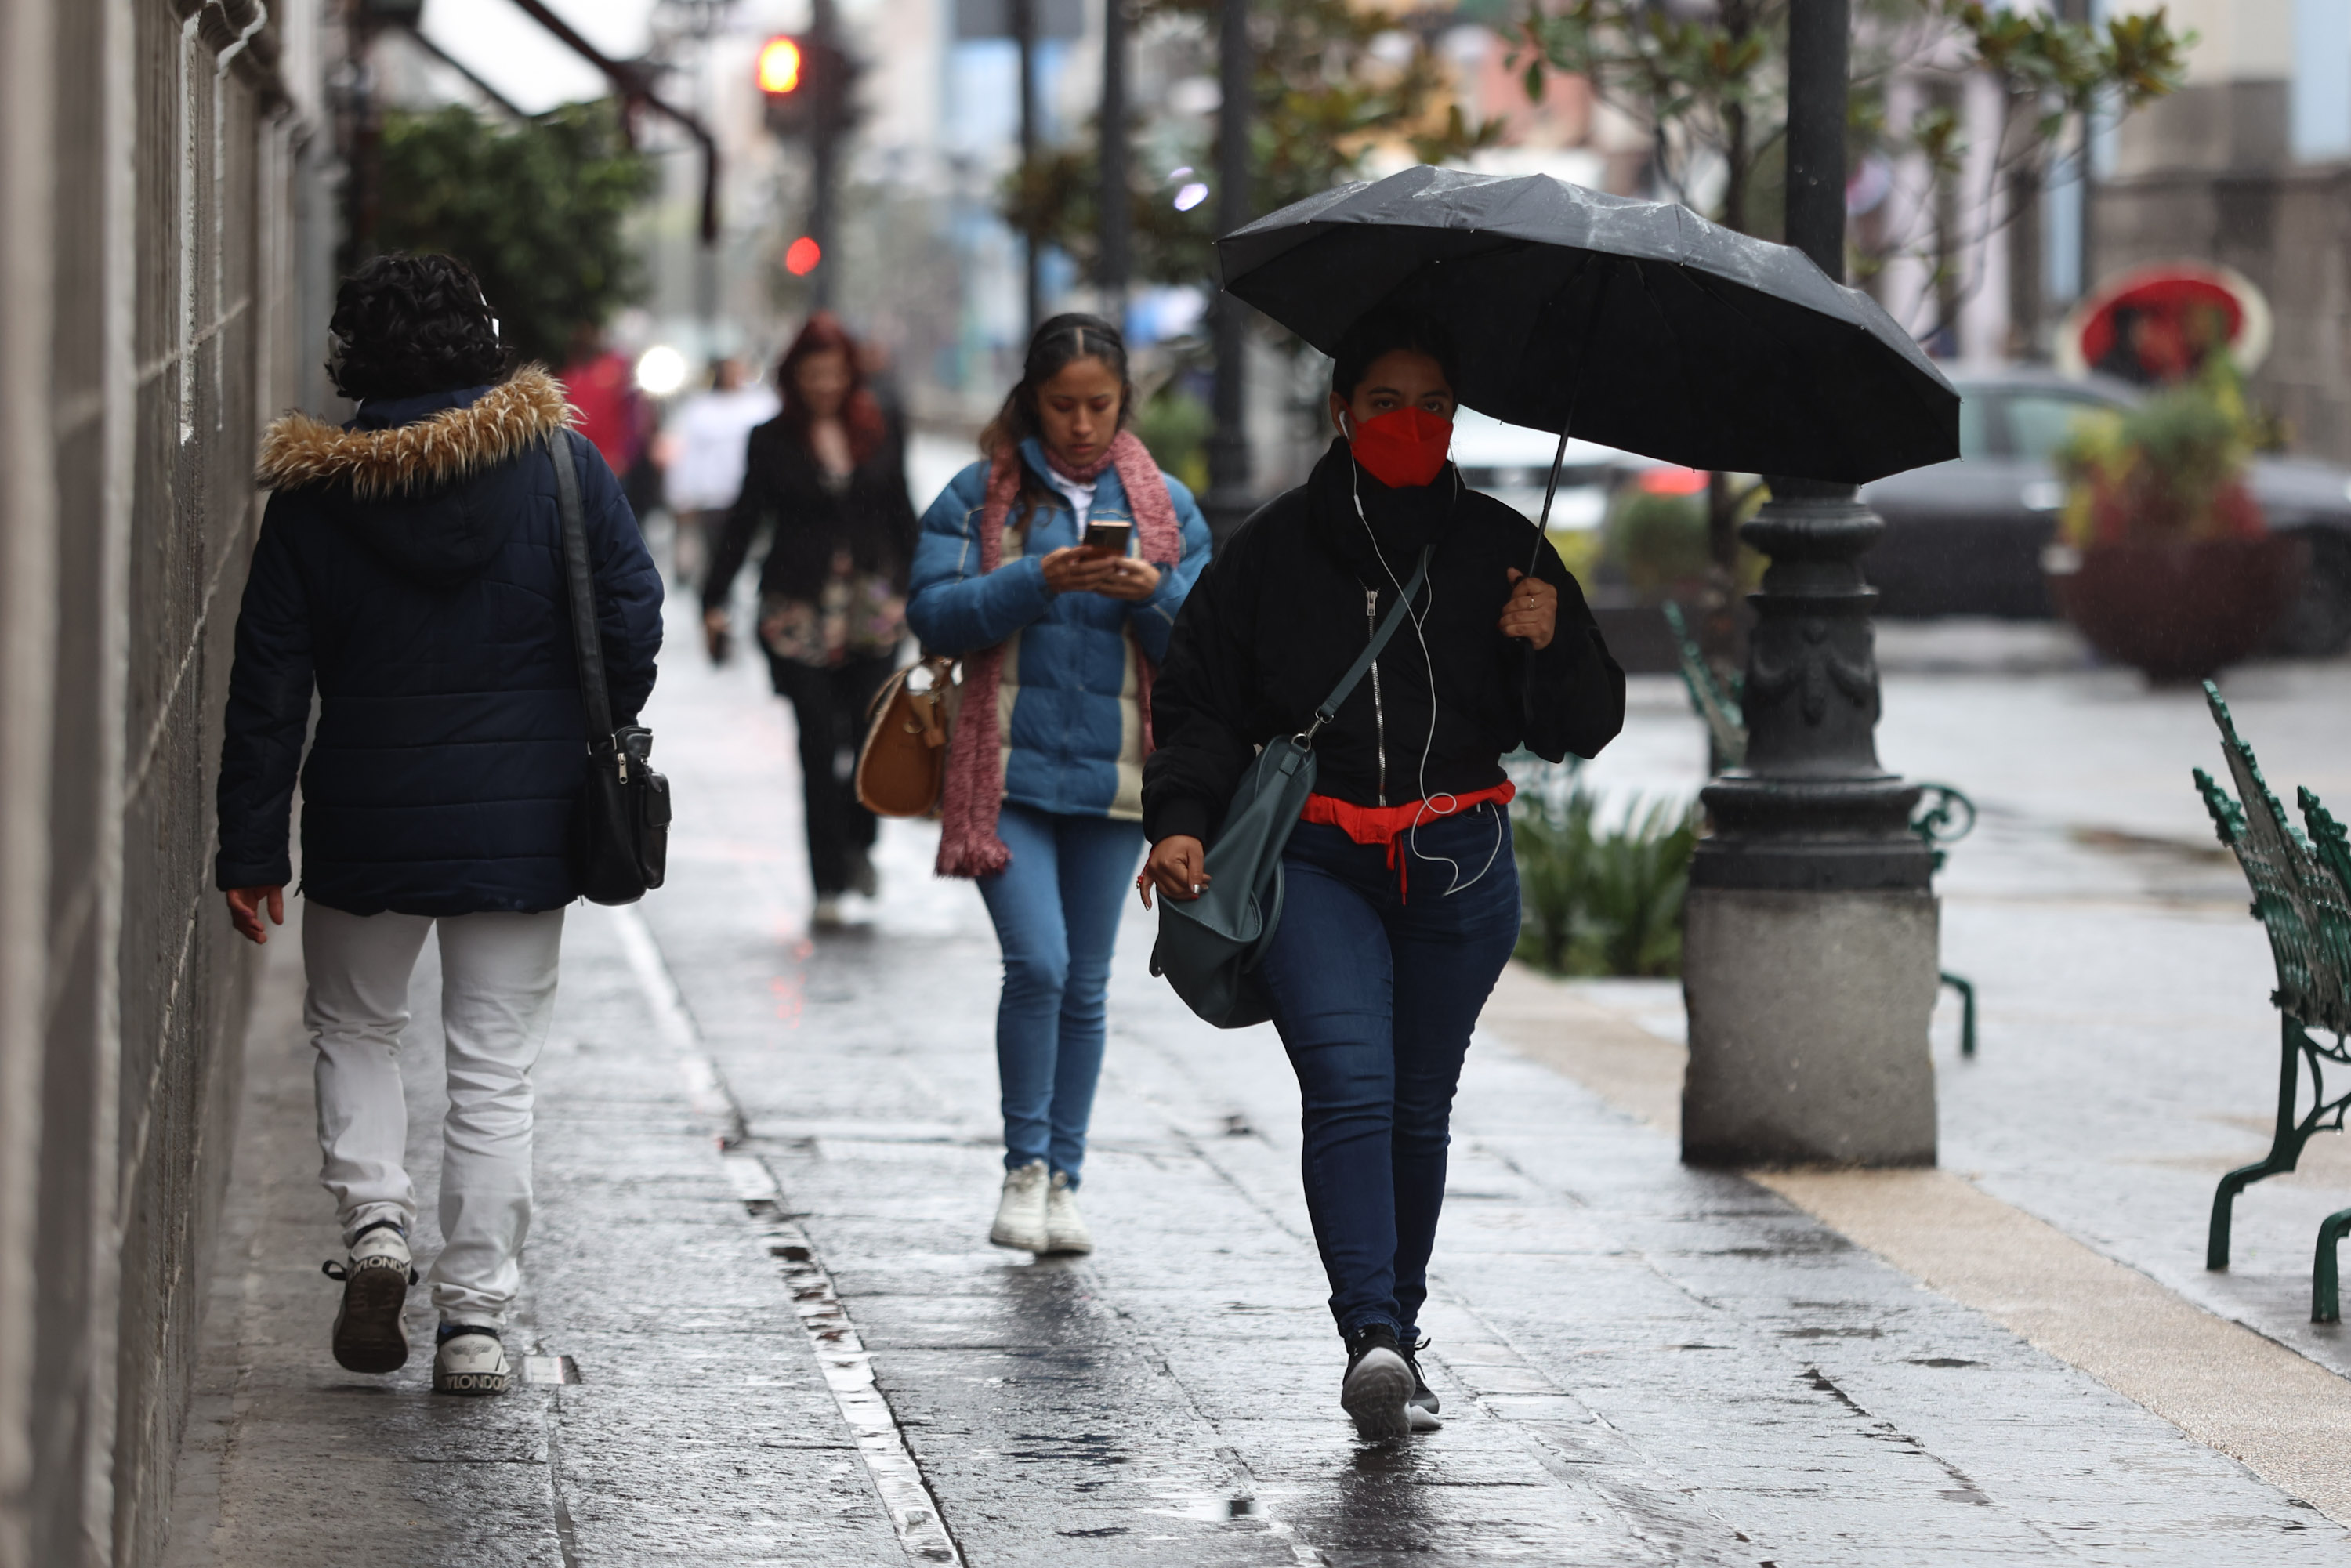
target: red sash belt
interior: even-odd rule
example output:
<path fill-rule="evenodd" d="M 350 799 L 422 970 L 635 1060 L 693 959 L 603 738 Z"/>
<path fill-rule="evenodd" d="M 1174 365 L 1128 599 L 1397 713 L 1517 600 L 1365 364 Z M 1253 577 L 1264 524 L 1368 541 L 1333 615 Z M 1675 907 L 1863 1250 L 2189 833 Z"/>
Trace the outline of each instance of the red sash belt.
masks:
<path fill-rule="evenodd" d="M 1398 861 L 1397 840 L 1416 827 L 1454 815 L 1488 801 L 1505 806 L 1515 798 L 1515 784 L 1507 780 L 1488 789 L 1460 795 L 1441 795 L 1389 807 L 1364 807 L 1317 793 L 1309 795 L 1300 821 L 1337 827 L 1357 844 L 1386 846 L 1386 866 L 1398 871 L 1400 900 L 1407 895 L 1405 866 Z"/>

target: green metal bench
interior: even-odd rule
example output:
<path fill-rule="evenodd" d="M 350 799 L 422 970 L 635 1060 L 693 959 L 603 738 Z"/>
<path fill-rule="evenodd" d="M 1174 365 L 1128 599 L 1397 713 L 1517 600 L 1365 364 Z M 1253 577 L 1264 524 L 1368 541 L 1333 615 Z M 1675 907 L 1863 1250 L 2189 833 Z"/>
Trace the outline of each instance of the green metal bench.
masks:
<path fill-rule="evenodd" d="M 2294 1169 L 2309 1138 L 2321 1130 L 2344 1130 L 2351 1090 L 2329 1095 L 2325 1076 L 2328 1063 L 2351 1066 L 2351 850 L 2345 830 L 2306 788 L 2296 792 L 2307 836 L 2288 819 L 2212 682 L 2204 683 L 2204 694 L 2222 737 L 2222 753 L 2237 789 L 2234 799 L 2200 768 L 2192 774 L 2222 843 L 2236 856 L 2253 894 L 2251 914 L 2262 922 L 2273 951 L 2277 984 L 2271 999 L 2281 1014 L 2281 1060 L 2273 1145 L 2264 1159 L 2225 1175 L 2216 1190 L 2208 1238 L 2208 1270 L 2228 1269 L 2233 1200 L 2251 1183 Z M 2320 1226 L 2314 1265 L 2313 1322 L 2339 1322 L 2337 1245 L 2351 1223 L 2351 1208 L 2330 1215 Z M 2301 1111 L 2306 1070 L 2309 1109 Z"/>
<path fill-rule="evenodd" d="M 1669 601 L 1661 607 L 1677 645 L 1679 673 L 1695 710 L 1707 724 L 1717 758 L 1726 767 L 1739 767 L 1743 761 L 1748 740 L 1738 683 L 1726 691 L 1691 637 L 1679 607 Z M 1974 829 L 1978 811 L 1972 801 L 1955 787 L 1921 781 L 1919 800 L 1908 825 L 1930 848 L 1932 868 L 1939 872 L 1947 857 L 1946 846 L 1966 837 Z M 1961 1002 L 1961 1056 L 1971 1059 L 1977 1051 L 1977 1015 L 1975 988 L 1970 981 L 1949 972 L 1940 972 L 1938 981 L 1957 993 Z"/>

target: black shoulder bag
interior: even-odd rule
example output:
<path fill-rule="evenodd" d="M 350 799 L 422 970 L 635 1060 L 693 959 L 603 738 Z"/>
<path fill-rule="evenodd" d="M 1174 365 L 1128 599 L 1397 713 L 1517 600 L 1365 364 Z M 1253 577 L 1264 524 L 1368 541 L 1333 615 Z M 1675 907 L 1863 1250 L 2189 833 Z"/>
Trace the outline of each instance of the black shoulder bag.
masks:
<path fill-rule="evenodd" d="M 1151 957 L 1151 973 L 1164 977 L 1196 1016 L 1219 1028 L 1241 1028 L 1270 1019 L 1270 1003 L 1254 972 L 1280 920 L 1283 896 L 1282 854 L 1317 777 L 1313 736 L 1331 722 L 1398 628 L 1426 580 L 1433 546 L 1422 549 L 1416 569 L 1367 645 L 1301 733 L 1265 745 L 1242 779 L 1205 856 L 1210 884 L 1188 903 L 1162 898 L 1159 936 Z"/>
<path fill-rule="evenodd" d="M 671 803 L 667 780 L 648 766 L 653 733 L 642 725 L 613 726 L 576 466 L 576 437 L 559 430 L 549 444 L 556 478 L 571 622 L 588 728 L 584 785 L 573 827 L 573 860 L 583 897 L 605 905 L 632 903 L 664 883 Z"/>

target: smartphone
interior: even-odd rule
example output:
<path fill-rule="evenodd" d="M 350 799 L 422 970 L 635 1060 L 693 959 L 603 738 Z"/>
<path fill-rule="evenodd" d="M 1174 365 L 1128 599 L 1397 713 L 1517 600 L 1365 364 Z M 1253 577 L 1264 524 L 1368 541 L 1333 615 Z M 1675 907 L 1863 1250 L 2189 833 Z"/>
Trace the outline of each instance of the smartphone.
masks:
<path fill-rule="evenodd" d="M 1133 525 L 1127 521 L 1089 521 L 1082 542 L 1086 549 L 1101 550 L 1122 557 L 1127 553 Z"/>

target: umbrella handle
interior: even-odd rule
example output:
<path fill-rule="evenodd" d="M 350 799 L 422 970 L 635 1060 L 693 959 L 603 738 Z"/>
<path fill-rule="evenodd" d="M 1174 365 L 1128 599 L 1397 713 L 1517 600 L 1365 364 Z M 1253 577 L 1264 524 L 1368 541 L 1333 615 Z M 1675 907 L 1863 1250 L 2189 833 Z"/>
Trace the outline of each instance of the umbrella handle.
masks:
<path fill-rule="evenodd" d="M 1553 462 L 1551 467 L 1533 553 L 1531 559 L 1528 575 L 1532 576 L 1540 559 L 1540 550 L 1547 536 L 1548 519 L 1562 470 L 1573 420 L 1573 402 L 1572 398 L 1568 417 L 1563 423 Z"/>
<path fill-rule="evenodd" d="M 1590 348 L 1605 287 L 1594 291 L 1575 363 L 1576 374 L 1546 486 L 1544 500 L 1536 539 L 1531 557 L 1528 576 L 1532 577 L 1540 561 L 1540 552 L 1548 535 L 1548 521 L 1571 434 L 1574 413 L 1580 398 L 1583 372 L 1589 359 Z"/>

